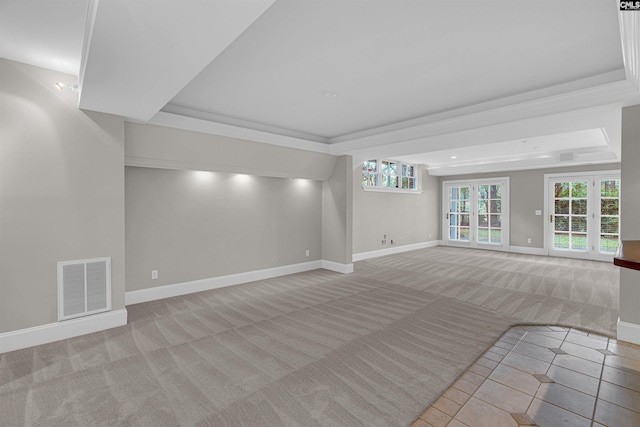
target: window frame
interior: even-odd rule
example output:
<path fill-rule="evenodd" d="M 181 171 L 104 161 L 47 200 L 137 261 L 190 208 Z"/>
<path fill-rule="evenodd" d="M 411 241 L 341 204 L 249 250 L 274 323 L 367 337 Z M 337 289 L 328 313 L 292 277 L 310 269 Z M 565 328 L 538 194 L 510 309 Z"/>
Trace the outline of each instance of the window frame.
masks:
<path fill-rule="evenodd" d="M 367 159 L 360 164 L 361 178 L 361 185 L 364 191 L 385 192 L 413 194 L 422 194 L 421 179 L 421 175 L 422 169 L 420 165 L 383 158 L 376 158 L 374 159 Z M 402 188 L 404 178 L 408 181 L 413 178 L 415 188 Z M 384 182 L 389 182 L 395 177 L 396 187 L 384 186 Z M 403 171 L 407 171 L 411 167 L 414 175 L 403 175 Z M 394 164 L 395 170 L 395 174 L 384 173 L 394 169 L 390 165 Z M 369 182 L 374 182 L 376 185 L 365 185 L 365 179 Z M 375 163 L 374 167 L 370 166 Z M 387 164 L 386 168 L 382 167 Z"/>
<path fill-rule="evenodd" d="M 510 176 L 501 176 L 503 177 L 479 178 L 472 178 L 464 180 L 448 180 L 442 181 L 442 193 L 441 197 L 442 209 L 441 228 L 444 244 L 448 246 L 467 247 L 471 248 L 492 250 L 508 252 L 510 247 Z M 501 221 L 500 229 L 501 233 L 500 243 L 488 241 L 479 241 L 478 236 L 478 229 L 481 228 L 489 230 L 499 228 L 497 227 L 478 227 L 479 187 L 483 185 L 495 185 L 499 183 L 502 187 L 500 201 L 500 212 L 495 214 L 500 215 Z M 466 240 L 449 239 L 450 234 L 449 187 L 452 187 L 462 186 L 470 188 L 469 207 L 469 232 L 470 238 Z M 490 209 L 487 213 L 489 221 L 491 213 Z M 483 200 L 493 200 L 490 198 Z"/>
<path fill-rule="evenodd" d="M 601 190 L 597 183 L 603 180 L 620 180 L 620 186 L 618 200 L 618 237 L 621 233 L 620 206 L 621 197 L 624 192 L 624 184 L 621 178 L 621 172 L 618 168 L 611 170 L 591 170 L 544 174 L 544 217 L 545 222 L 543 248 L 545 255 L 601 261 L 610 262 L 613 258 L 614 252 L 600 250 L 601 222 L 602 215 L 601 210 Z M 550 218 L 554 210 L 554 206 L 551 202 L 550 182 L 558 180 L 573 180 L 577 181 L 588 180 L 587 215 L 587 247 L 585 251 L 560 250 L 554 247 L 550 224 L 555 225 L 555 220 L 551 223 Z M 612 215 L 605 215 L 612 218 Z"/>

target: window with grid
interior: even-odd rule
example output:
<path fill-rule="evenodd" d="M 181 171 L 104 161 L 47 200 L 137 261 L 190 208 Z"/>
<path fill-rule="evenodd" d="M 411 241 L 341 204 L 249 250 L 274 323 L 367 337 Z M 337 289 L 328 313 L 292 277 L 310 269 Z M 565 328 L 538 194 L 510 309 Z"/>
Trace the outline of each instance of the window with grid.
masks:
<path fill-rule="evenodd" d="M 619 241 L 619 229 L 620 218 L 619 214 L 620 200 L 620 179 L 601 179 L 600 182 L 600 229 L 599 248 L 601 253 L 614 253 L 617 249 Z"/>
<path fill-rule="evenodd" d="M 478 214 L 477 241 L 485 243 L 498 244 L 502 243 L 502 184 L 484 184 L 478 186 L 477 205 L 478 203 Z"/>
<path fill-rule="evenodd" d="M 366 189 L 374 189 L 416 191 L 419 187 L 418 174 L 418 168 L 416 165 L 389 160 L 372 159 L 362 163 L 362 186 Z"/>

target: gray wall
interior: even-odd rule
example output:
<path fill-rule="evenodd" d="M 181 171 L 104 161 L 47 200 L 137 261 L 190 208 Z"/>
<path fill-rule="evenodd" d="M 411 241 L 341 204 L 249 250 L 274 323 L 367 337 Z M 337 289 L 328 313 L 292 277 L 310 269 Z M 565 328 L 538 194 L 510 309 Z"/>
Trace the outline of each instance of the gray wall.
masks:
<path fill-rule="evenodd" d="M 126 282 L 128 291 L 298 263 L 320 259 L 322 246 L 321 217 L 322 186 L 320 182 L 305 179 L 273 178 L 246 175 L 242 176 L 223 172 L 202 172 L 126 167 Z M 151 270 L 159 270 L 159 278 L 151 281 Z M 307 249 L 311 252 L 308 258 L 305 254 Z"/>
<path fill-rule="evenodd" d="M 75 81 L 74 77 L 0 58 L 0 207 L 0 333 L 57 322 L 57 262 L 108 256 L 112 257 L 112 309 L 124 309 L 124 124 L 122 118 L 98 113 L 86 113 L 77 109 L 77 94 L 68 90 L 60 91 L 53 85 L 59 81 Z"/>
<path fill-rule="evenodd" d="M 620 163 L 591 165 L 562 168 L 538 169 L 521 171 L 501 172 L 486 174 L 460 175 L 440 177 L 440 182 L 444 181 L 496 177 L 510 177 L 510 246 L 516 246 L 538 248 L 544 248 L 545 219 L 543 215 L 539 216 L 535 215 L 535 210 L 544 210 L 544 189 L 545 183 L 544 174 L 607 170 L 620 170 Z M 531 245 L 526 241 L 529 237 L 532 241 Z M 623 182 L 623 192 L 625 186 Z"/>
<path fill-rule="evenodd" d="M 263 176 L 313 179 L 318 180 L 327 180 L 333 172 L 337 157 L 327 154 L 284 147 L 268 144 L 159 126 L 125 123 L 126 155 L 125 161 L 127 166 L 138 166 L 188 170 L 205 170 L 221 172 L 242 173 Z"/>
<path fill-rule="evenodd" d="M 368 191 L 363 190 L 362 185 L 361 169 L 359 166 L 352 170 L 353 178 L 353 253 L 361 253 L 393 247 L 425 242 L 439 239 L 439 214 L 440 196 L 439 181 L 437 177 L 429 176 L 426 171 L 422 171 L 422 194 L 395 193 Z M 387 244 L 382 246 L 382 241 L 385 234 L 387 235 Z M 393 239 L 394 245 L 390 244 Z"/>
<path fill-rule="evenodd" d="M 353 222 L 352 197 L 352 181 L 351 168 L 352 160 L 351 156 L 342 156 L 337 159 L 335 168 L 330 179 L 322 182 L 322 259 L 342 264 L 352 264 L 352 226 Z"/>
<path fill-rule="evenodd" d="M 640 105 L 623 108 L 622 113 L 622 172 L 621 225 L 621 240 L 640 240 Z M 640 271 L 620 268 L 620 320 L 626 322 L 640 325 Z"/>

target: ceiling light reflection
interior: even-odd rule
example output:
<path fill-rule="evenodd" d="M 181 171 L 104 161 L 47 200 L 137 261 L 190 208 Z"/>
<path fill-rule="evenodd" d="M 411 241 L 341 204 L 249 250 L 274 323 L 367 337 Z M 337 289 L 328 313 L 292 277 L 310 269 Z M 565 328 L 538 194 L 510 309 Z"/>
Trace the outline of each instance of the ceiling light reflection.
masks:
<path fill-rule="evenodd" d="M 242 174 L 237 174 L 233 177 L 236 182 L 241 183 L 247 183 L 251 181 L 251 177 L 250 175 Z"/>
<path fill-rule="evenodd" d="M 310 182 L 308 179 L 294 178 L 294 182 L 296 186 L 301 187 L 306 187 L 308 186 Z"/>
<path fill-rule="evenodd" d="M 212 181 L 214 177 L 214 173 L 209 171 L 195 171 L 194 170 L 193 175 L 198 182 L 208 182 Z"/>

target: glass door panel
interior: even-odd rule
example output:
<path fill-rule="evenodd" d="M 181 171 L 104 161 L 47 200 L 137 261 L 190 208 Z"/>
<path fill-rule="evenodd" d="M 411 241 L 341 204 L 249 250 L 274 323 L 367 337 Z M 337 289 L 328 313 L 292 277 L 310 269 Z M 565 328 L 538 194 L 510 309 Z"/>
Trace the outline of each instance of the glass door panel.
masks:
<path fill-rule="evenodd" d="M 620 224 L 620 179 L 601 178 L 598 179 L 599 189 L 599 224 L 598 249 L 600 254 L 613 255 L 618 248 Z"/>
<path fill-rule="evenodd" d="M 470 242 L 471 232 L 471 222 L 470 218 L 471 212 L 471 186 L 467 185 L 462 185 L 458 186 L 449 186 L 448 191 L 448 241 Z"/>
<path fill-rule="evenodd" d="M 489 244 L 502 244 L 502 190 L 503 186 L 500 184 L 482 184 L 478 186 L 477 201 L 477 242 Z"/>
<path fill-rule="evenodd" d="M 499 179 L 443 182 L 443 233 L 446 245 L 473 247 L 480 247 L 496 250 L 507 250 L 509 245 L 508 230 L 508 179 L 503 178 Z"/>
<path fill-rule="evenodd" d="M 552 249 L 564 251 L 587 251 L 588 246 L 587 237 L 588 215 L 587 206 L 589 182 L 581 180 L 579 181 L 561 181 L 553 183 L 553 202 L 554 210 L 550 219 L 553 224 L 553 230 Z"/>
<path fill-rule="evenodd" d="M 550 255 L 574 257 L 610 261 L 618 246 L 620 219 L 619 215 L 621 186 L 619 175 L 607 176 L 586 175 L 583 176 L 549 179 L 549 206 L 550 212 L 549 219 L 550 225 L 548 237 Z"/>

